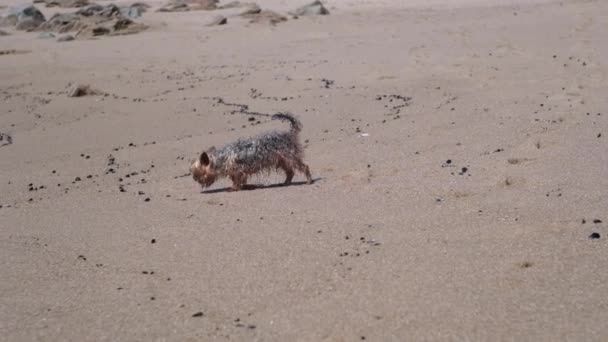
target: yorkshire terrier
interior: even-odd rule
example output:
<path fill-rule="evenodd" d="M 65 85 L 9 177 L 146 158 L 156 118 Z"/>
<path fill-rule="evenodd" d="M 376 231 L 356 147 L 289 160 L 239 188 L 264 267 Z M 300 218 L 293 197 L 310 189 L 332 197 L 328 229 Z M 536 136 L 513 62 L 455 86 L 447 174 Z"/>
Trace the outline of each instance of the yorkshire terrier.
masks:
<path fill-rule="evenodd" d="M 192 162 L 190 169 L 193 179 L 201 185 L 203 189 L 212 185 L 217 178 L 228 177 L 232 180 L 232 191 L 242 190 L 246 184 L 248 176 L 266 171 L 282 169 L 285 173 L 286 177 L 283 185 L 290 185 L 294 175 L 294 169 L 304 174 L 308 185 L 312 183 L 311 174 L 308 167 L 303 161 L 303 150 L 299 140 L 299 134 L 302 128 L 301 122 L 293 115 L 289 113 L 276 113 L 271 118 L 290 122 L 290 130 L 281 132 L 273 131 L 247 139 L 240 139 L 219 149 L 212 147 L 202 153 L 198 159 Z"/>

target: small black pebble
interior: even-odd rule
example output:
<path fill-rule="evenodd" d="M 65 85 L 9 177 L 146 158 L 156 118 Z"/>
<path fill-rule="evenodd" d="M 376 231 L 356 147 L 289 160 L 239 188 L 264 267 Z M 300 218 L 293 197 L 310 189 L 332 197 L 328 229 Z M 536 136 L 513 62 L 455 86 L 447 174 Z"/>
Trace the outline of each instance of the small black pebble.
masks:
<path fill-rule="evenodd" d="M 156 243 L 156 239 L 152 239 L 151 242 L 152 244 Z"/>
<path fill-rule="evenodd" d="M 602 223 L 602 220 L 598 219 L 594 219 L 593 222 L 593 223 L 597 224 Z"/>
<path fill-rule="evenodd" d="M 155 300 L 155 297 L 150 297 L 150 300 Z"/>
<path fill-rule="evenodd" d="M 150 198 L 147 198 L 143 201 L 148 202 L 150 201 Z"/>
<path fill-rule="evenodd" d="M 254 330 L 252 329 L 256 329 L 256 326 L 254 325 L 249 325 L 248 328 Z"/>
<path fill-rule="evenodd" d="M 600 238 L 600 234 L 596 232 L 592 233 L 589 237 L 589 239 L 598 239 Z"/>
<path fill-rule="evenodd" d="M 194 317 L 202 317 L 204 315 L 203 312 L 198 312 L 196 313 L 195 313 L 191 316 Z"/>
<path fill-rule="evenodd" d="M 81 181 L 81 178 L 80 177 L 76 177 L 75 180 L 76 181 Z"/>
<path fill-rule="evenodd" d="M 584 224 L 586 223 L 586 220 L 584 219 L 582 219 L 581 223 Z"/>
<path fill-rule="evenodd" d="M 448 164 L 448 165 L 452 163 L 451 159 L 447 159 L 449 160 L 446 160 L 446 164 Z"/>
<path fill-rule="evenodd" d="M 468 168 L 467 167 L 463 167 L 461 170 L 461 171 L 463 174 L 467 172 L 468 170 Z"/>

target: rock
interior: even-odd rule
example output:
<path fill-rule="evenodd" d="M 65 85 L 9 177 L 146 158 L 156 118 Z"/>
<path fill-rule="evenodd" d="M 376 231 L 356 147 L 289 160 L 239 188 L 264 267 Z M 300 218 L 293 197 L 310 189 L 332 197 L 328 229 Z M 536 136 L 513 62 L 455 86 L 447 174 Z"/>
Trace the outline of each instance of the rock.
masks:
<path fill-rule="evenodd" d="M 277 24 L 284 21 L 287 21 L 287 17 L 273 11 L 268 10 L 264 10 L 254 14 L 247 14 L 242 17 L 249 19 L 249 23 L 256 23 L 276 25 Z"/>
<path fill-rule="evenodd" d="M 15 27 L 18 30 L 28 31 L 36 29 L 41 23 L 32 18 L 24 18 L 23 20 L 19 20 L 19 21 Z"/>
<path fill-rule="evenodd" d="M 9 145 L 13 143 L 13 140 L 11 135 L 4 133 L 0 133 L 0 147 L 3 146 Z"/>
<path fill-rule="evenodd" d="M 96 95 L 100 94 L 100 92 L 91 88 L 89 85 L 80 84 L 76 84 L 78 85 L 73 86 L 69 92 L 68 95 L 70 97 L 81 97 L 91 95 Z"/>
<path fill-rule="evenodd" d="M 217 9 L 217 5 L 219 2 L 219 0 L 185 0 L 187 4 L 195 10 L 213 10 Z"/>
<path fill-rule="evenodd" d="M 2 30 L 0 30 L 0 36 L 6 36 L 10 35 L 10 34 Z"/>
<path fill-rule="evenodd" d="M 170 0 L 169 2 L 156 11 L 161 12 L 179 12 L 197 10 L 214 10 L 218 8 L 217 5 L 220 0 Z"/>
<path fill-rule="evenodd" d="M 57 13 L 46 22 L 38 28 L 43 30 L 61 33 L 80 30 L 87 25 L 81 20 L 81 16 L 75 14 L 63 13 L 65 14 Z"/>
<path fill-rule="evenodd" d="M 141 16 L 150 6 L 146 4 L 140 3 L 135 3 L 130 6 L 124 7 L 120 7 L 120 11 L 121 15 L 122 15 L 129 18 L 136 18 Z"/>
<path fill-rule="evenodd" d="M 120 8 L 114 4 L 110 4 L 105 6 L 94 4 L 83 8 L 75 12 L 75 14 L 82 16 L 88 17 L 95 16 L 101 17 L 110 18 L 117 16 L 121 14 Z"/>
<path fill-rule="evenodd" d="M 234 1 L 225 5 L 217 7 L 217 11 L 221 11 L 220 14 L 228 18 L 247 15 L 250 14 L 256 14 L 261 12 L 262 10 L 256 3 L 250 2 L 244 2 Z"/>
<path fill-rule="evenodd" d="M 121 9 L 113 4 L 104 6 L 96 5 L 91 5 L 80 9 L 74 13 L 65 14 L 56 14 L 39 28 L 44 30 L 61 33 L 72 32 L 76 32 L 75 37 L 93 37 L 103 35 L 120 35 L 137 33 L 147 29 L 146 25 L 140 23 L 136 23 L 121 13 Z"/>
<path fill-rule="evenodd" d="M 206 26 L 216 26 L 223 25 L 227 24 L 227 18 L 221 15 L 219 15 L 212 18 L 212 19 L 208 24 L 207 22 Z"/>
<path fill-rule="evenodd" d="M 245 7 L 252 4 L 258 6 L 254 3 L 243 3 L 239 1 L 233 1 L 231 2 L 226 4 L 219 7 L 219 9 L 237 8 L 244 7 Z"/>
<path fill-rule="evenodd" d="M 51 32 L 42 32 L 38 34 L 38 38 L 41 39 L 48 39 L 55 38 L 55 34 Z"/>
<path fill-rule="evenodd" d="M 253 3 L 248 3 L 241 11 L 240 10 L 238 15 L 243 16 L 245 16 L 259 14 L 263 11 L 262 10 L 257 4 Z"/>
<path fill-rule="evenodd" d="M 187 4 L 179 1 L 171 1 L 171 2 L 158 9 L 157 12 L 179 12 L 190 11 L 190 9 Z"/>
<path fill-rule="evenodd" d="M 63 35 L 57 38 L 57 42 L 64 42 L 71 41 L 75 39 L 72 35 L 66 34 L 67 35 Z"/>
<path fill-rule="evenodd" d="M 15 26 L 19 30 L 30 30 L 36 28 L 46 21 L 46 19 L 42 13 L 38 9 L 32 5 L 24 4 L 25 5 L 20 5 L 10 8 L 7 13 L 0 20 L 0 26 Z"/>
<path fill-rule="evenodd" d="M 90 4 L 88 0 L 42 0 L 36 2 L 45 3 L 47 7 L 56 7 L 67 8 L 82 7 Z"/>
<path fill-rule="evenodd" d="M 323 5 L 320 1 L 317 0 L 307 5 L 305 5 L 293 11 L 289 12 L 290 15 L 296 16 L 300 16 L 323 15 L 328 15 L 331 13 Z"/>

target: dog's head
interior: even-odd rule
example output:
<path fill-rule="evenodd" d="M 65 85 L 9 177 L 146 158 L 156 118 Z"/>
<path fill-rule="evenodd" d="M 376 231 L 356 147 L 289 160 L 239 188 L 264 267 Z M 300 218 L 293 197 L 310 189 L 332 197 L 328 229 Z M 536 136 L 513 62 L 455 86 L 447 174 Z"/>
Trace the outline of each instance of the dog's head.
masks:
<path fill-rule="evenodd" d="M 194 180 L 200 184 L 203 188 L 207 187 L 211 185 L 215 182 L 217 176 L 214 170 L 213 166 L 213 162 L 209 156 L 208 152 L 203 152 L 198 159 L 192 162 L 190 169 L 191 174 Z"/>

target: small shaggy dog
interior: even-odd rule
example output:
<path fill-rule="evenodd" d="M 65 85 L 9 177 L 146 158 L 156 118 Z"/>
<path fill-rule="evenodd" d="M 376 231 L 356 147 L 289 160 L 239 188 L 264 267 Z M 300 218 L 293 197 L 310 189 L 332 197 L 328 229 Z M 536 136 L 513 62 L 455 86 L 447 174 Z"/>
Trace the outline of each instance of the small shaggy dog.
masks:
<path fill-rule="evenodd" d="M 219 149 L 213 147 L 202 153 L 198 159 L 192 162 L 190 169 L 193 179 L 204 188 L 212 185 L 217 178 L 228 177 L 232 180 L 232 191 L 241 190 L 246 184 L 248 176 L 265 171 L 270 171 L 274 169 L 281 169 L 286 173 L 285 185 L 289 185 L 294 175 L 294 170 L 298 170 L 306 176 L 307 184 L 311 184 L 312 180 L 309 168 L 303 161 L 303 151 L 298 139 L 302 126 L 299 120 L 289 113 L 276 113 L 271 118 L 290 122 L 290 130 L 285 132 L 270 132 L 244 140 L 240 139 Z"/>

